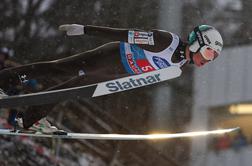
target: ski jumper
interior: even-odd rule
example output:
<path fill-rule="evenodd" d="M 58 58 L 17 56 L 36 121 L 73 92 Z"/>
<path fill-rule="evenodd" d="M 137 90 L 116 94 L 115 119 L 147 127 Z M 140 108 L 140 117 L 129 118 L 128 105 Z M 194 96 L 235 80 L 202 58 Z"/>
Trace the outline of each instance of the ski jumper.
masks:
<path fill-rule="evenodd" d="M 164 31 L 156 30 L 152 30 L 154 42 L 156 44 L 151 45 L 145 44 L 134 44 L 128 42 L 128 37 L 129 29 L 121 29 L 93 26 L 89 25 L 85 27 L 85 34 L 87 35 L 105 38 L 121 42 L 113 42 L 105 44 L 95 49 L 68 57 L 52 61 L 40 62 L 29 64 L 14 68 L 9 69 L 4 71 L 0 71 L 0 79 L 5 81 L 0 83 L 2 89 L 3 82 L 7 84 L 12 80 L 19 81 L 21 76 L 25 76 L 24 78 L 29 80 L 38 77 L 44 77 L 49 74 L 50 77 L 58 77 L 67 76 L 65 81 L 58 85 L 53 85 L 48 90 L 53 90 L 91 84 L 91 83 L 114 79 L 130 75 L 138 74 L 172 66 L 177 66 L 182 67 L 187 61 L 185 57 L 185 50 L 187 43 L 182 42 L 177 35 Z M 52 111 L 54 104 L 46 106 L 39 106 L 31 107 L 23 113 L 22 117 L 23 119 L 24 127 L 28 128 L 34 123 L 46 116 Z"/>

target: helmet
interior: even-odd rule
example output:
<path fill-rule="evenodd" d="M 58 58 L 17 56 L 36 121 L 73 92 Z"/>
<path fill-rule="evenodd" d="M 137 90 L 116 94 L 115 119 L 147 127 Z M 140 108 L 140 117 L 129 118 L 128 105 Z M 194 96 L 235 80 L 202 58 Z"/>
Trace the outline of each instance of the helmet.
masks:
<path fill-rule="evenodd" d="M 217 57 L 220 53 L 222 49 L 223 45 L 223 40 L 220 34 L 214 27 L 207 25 L 202 25 L 195 27 L 193 31 L 189 34 L 188 38 L 189 44 L 189 50 L 194 53 L 200 51 L 203 57 L 207 54 L 204 54 L 208 48 L 208 50 L 210 49 L 214 51 L 215 52 L 214 56 L 215 55 L 211 60 L 212 60 Z"/>

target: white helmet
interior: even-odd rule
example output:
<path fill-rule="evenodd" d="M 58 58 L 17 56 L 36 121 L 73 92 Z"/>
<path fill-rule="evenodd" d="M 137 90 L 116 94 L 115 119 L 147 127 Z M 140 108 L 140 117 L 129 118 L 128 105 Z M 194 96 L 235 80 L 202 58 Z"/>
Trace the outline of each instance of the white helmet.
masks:
<path fill-rule="evenodd" d="M 223 47 L 223 40 L 220 34 L 214 27 L 207 25 L 201 25 L 196 27 L 195 27 L 193 31 L 189 34 L 188 38 L 189 44 L 189 50 L 192 52 L 199 52 L 202 47 L 207 46 L 211 48 L 217 52 L 219 55 Z"/>

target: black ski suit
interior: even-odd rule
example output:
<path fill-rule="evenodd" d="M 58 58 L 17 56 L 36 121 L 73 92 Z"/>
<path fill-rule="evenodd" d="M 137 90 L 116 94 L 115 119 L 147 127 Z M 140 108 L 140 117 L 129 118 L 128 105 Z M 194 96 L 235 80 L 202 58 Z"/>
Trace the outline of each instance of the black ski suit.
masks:
<path fill-rule="evenodd" d="M 128 35 L 129 29 L 121 29 L 86 25 L 84 30 L 86 35 L 90 35 L 110 39 L 116 42 L 111 42 L 103 45 L 95 49 L 64 58 L 55 60 L 34 63 L 12 68 L 10 68 L 0 71 L 0 88 L 7 89 L 9 82 L 19 84 L 20 82 L 31 79 L 42 78 L 46 79 L 52 77 L 64 77 L 65 81 L 57 85 L 52 86 L 44 90 L 53 90 L 78 86 L 81 86 L 99 82 L 118 78 L 130 75 L 125 69 L 121 61 L 120 52 L 120 42 L 128 42 Z M 159 52 L 167 48 L 172 43 L 172 36 L 170 32 L 159 30 L 152 30 L 155 45 L 142 44 L 138 44 L 139 47 L 145 50 L 153 52 Z M 36 106 L 31 107 L 22 114 L 23 118 L 24 127 L 28 129 L 31 125 L 49 114 L 54 104 L 49 104 L 47 109 L 40 109 L 40 107 Z M 182 42 L 180 39 L 179 44 L 172 57 L 172 62 L 178 62 L 185 58 L 185 49 L 188 43 Z M 84 72 L 83 76 L 79 72 Z"/>

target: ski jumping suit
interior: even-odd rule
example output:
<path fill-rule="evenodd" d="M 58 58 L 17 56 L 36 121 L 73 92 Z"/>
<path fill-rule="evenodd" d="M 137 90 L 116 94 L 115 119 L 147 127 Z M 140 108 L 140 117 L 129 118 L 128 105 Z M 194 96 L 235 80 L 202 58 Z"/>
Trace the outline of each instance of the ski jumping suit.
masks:
<path fill-rule="evenodd" d="M 153 30 L 149 32 L 145 32 L 141 30 L 120 29 L 87 25 L 84 30 L 86 35 L 90 35 L 110 39 L 116 41 L 105 44 L 95 49 L 57 60 L 33 63 L 0 71 L 0 88 L 7 89 L 10 82 L 18 84 L 21 82 L 23 83 L 30 79 L 34 79 L 43 77 L 45 79 L 59 77 L 65 81 L 60 84 L 47 87 L 45 90 L 53 90 L 77 86 L 81 86 L 122 77 L 130 75 L 143 73 L 175 65 L 180 67 L 187 63 L 185 56 L 185 50 L 187 43 L 181 41 L 177 35 L 166 31 L 158 30 Z M 22 113 L 23 122 L 25 128 L 29 128 L 35 122 L 48 115 L 54 106 L 51 104 L 43 107 L 34 106 Z"/>

